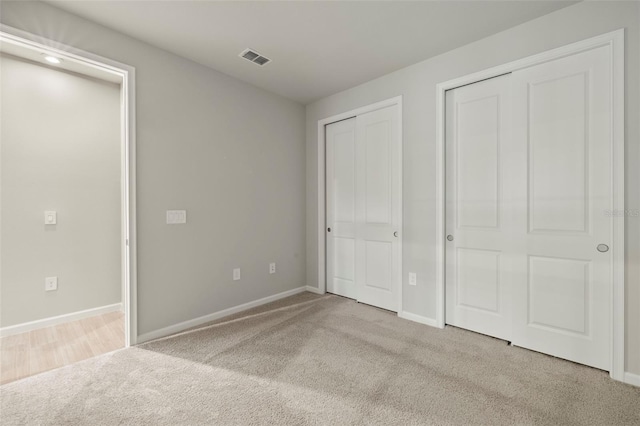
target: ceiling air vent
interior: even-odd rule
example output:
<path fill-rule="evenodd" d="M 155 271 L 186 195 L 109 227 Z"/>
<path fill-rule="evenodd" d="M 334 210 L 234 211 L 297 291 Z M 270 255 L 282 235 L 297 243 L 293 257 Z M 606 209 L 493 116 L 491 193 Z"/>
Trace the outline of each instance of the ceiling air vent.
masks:
<path fill-rule="evenodd" d="M 257 52 L 251 49 L 245 49 L 239 56 L 252 62 L 261 66 L 263 66 L 268 63 L 272 61 L 271 60 L 263 56 Z"/>

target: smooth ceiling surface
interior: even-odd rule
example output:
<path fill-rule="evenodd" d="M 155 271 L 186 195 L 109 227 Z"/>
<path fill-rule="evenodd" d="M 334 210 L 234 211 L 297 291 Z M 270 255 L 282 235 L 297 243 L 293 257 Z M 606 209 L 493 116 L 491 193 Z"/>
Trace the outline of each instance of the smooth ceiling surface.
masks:
<path fill-rule="evenodd" d="M 53 5 L 275 93 L 305 104 L 383 75 L 575 3 L 562 1 L 476 1 L 368 2 L 313 2 L 121 1 L 52 1 Z M 272 59 L 272 63 L 261 67 L 238 57 L 239 52 L 249 47 Z"/>

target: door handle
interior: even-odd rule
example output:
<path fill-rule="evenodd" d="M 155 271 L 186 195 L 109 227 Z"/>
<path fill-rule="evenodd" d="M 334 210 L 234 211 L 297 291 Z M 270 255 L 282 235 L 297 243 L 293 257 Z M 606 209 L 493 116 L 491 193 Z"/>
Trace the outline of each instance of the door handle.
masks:
<path fill-rule="evenodd" d="M 605 244 L 600 244 L 597 246 L 597 250 L 600 252 L 604 253 L 608 251 L 609 250 L 609 246 Z"/>
<path fill-rule="evenodd" d="M 394 237 L 398 237 L 398 231 L 394 231 L 393 235 Z"/>
<path fill-rule="evenodd" d="M 327 228 L 327 232 L 331 232 L 331 228 L 329 228 L 331 227 Z"/>
<path fill-rule="evenodd" d="M 454 239 L 454 237 L 450 234 L 448 235 L 447 235 L 446 239 L 449 241 L 453 241 Z"/>

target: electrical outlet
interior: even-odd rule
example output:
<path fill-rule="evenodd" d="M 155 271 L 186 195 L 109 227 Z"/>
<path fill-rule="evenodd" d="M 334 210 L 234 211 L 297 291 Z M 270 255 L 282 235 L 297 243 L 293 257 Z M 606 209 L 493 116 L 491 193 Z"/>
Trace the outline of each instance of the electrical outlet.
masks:
<path fill-rule="evenodd" d="M 411 273 L 410 271 L 409 276 L 409 285 L 416 286 L 417 282 L 417 274 L 415 273 Z"/>
<path fill-rule="evenodd" d="M 57 277 L 46 277 L 45 280 L 45 291 L 53 291 L 57 290 L 57 286 L 58 282 L 57 281 Z"/>
<path fill-rule="evenodd" d="M 269 273 L 272 274 L 276 273 L 276 263 L 270 263 L 269 266 Z"/>
<path fill-rule="evenodd" d="M 240 268 L 237 268 L 233 269 L 233 280 L 236 281 L 240 280 L 241 278 L 241 272 Z"/>

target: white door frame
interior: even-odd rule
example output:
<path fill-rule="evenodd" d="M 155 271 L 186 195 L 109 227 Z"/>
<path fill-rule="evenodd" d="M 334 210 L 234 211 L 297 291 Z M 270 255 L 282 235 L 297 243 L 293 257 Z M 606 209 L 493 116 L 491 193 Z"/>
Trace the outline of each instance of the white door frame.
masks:
<path fill-rule="evenodd" d="M 122 305 L 124 310 L 125 324 L 125 348 L 137 343 L 137 270 L 136 247 L 136 179 L 135 158 L 136 149 L 135 138 L 135 68 L 115 61 L 2 24 L 0 28 L 0 42 L 9 43 L 64 59 L 70 62 L 80 63 L 92 68 L 101 70 L 121 78 L 121 171 L 122 175 L 121 186 L 122 232 L 121 236 L 122 272 Z"/>
<path fill-rule="evenodd" d="M 611 299 L 613 306 L 611 313 L 611 361 L 610 375 L 614 380 L 624 381 L 625 353 L 625 308 L 624 257 L 625 252 L 624 235 L 625 228 L 624 223 L 624 144 L 625 140 L 624 129 L 624 29 L 614 31 L 475 73 L 438 84 L 436 90 L 436 143 L 437 147 L 436 170 L 437 191 L 436 198 L 436 234 L 438 238 L 436 245 L 436 326 L 441 328 L 445 326 L 445 200 L 446 193 L 445 183 L 445 91 L 539 64 L 603 46 L 609 46 L 611 52 L 610 63 L 612 79 L 611 83 L 612 103 L 612 206 L 613 212 L 612 239 L 613 254 Z"/>
<path fill-rule="evenodd" d="M 397 106 L 397 110 L 399 127 L 400 153 L 402 158 L 403 137 L 402 134 L 402 96 L 398 96 L 393 98 L 388 99 L 325 118 L 318 121 L 318 140 L 317 138 L 318 156 L 318 230 L 318 291 L 321 295 L 326 293 L 326 189 L 325 185 L 326 173 L 326 160 L 325 156 L 326 150 L 325 126 L 329 124 L 381 109 L 391 106 Z M 402 244 L 400 244 L 400 256 L 401 262 L 400 266 L 401 274 L 401 278 L 398 290 L 398 313 L 402 313 Z M 400 201 L 401 209 L 403 213 L 402 183 L 403 179 L 401 179 Z M 401 237 L 403 237 L 402 213 L 401 213 L 399 227 L 401 231 Z M 403 177 L 403 163 L 401 160 L 401 168 L 400 173 Z"/>

